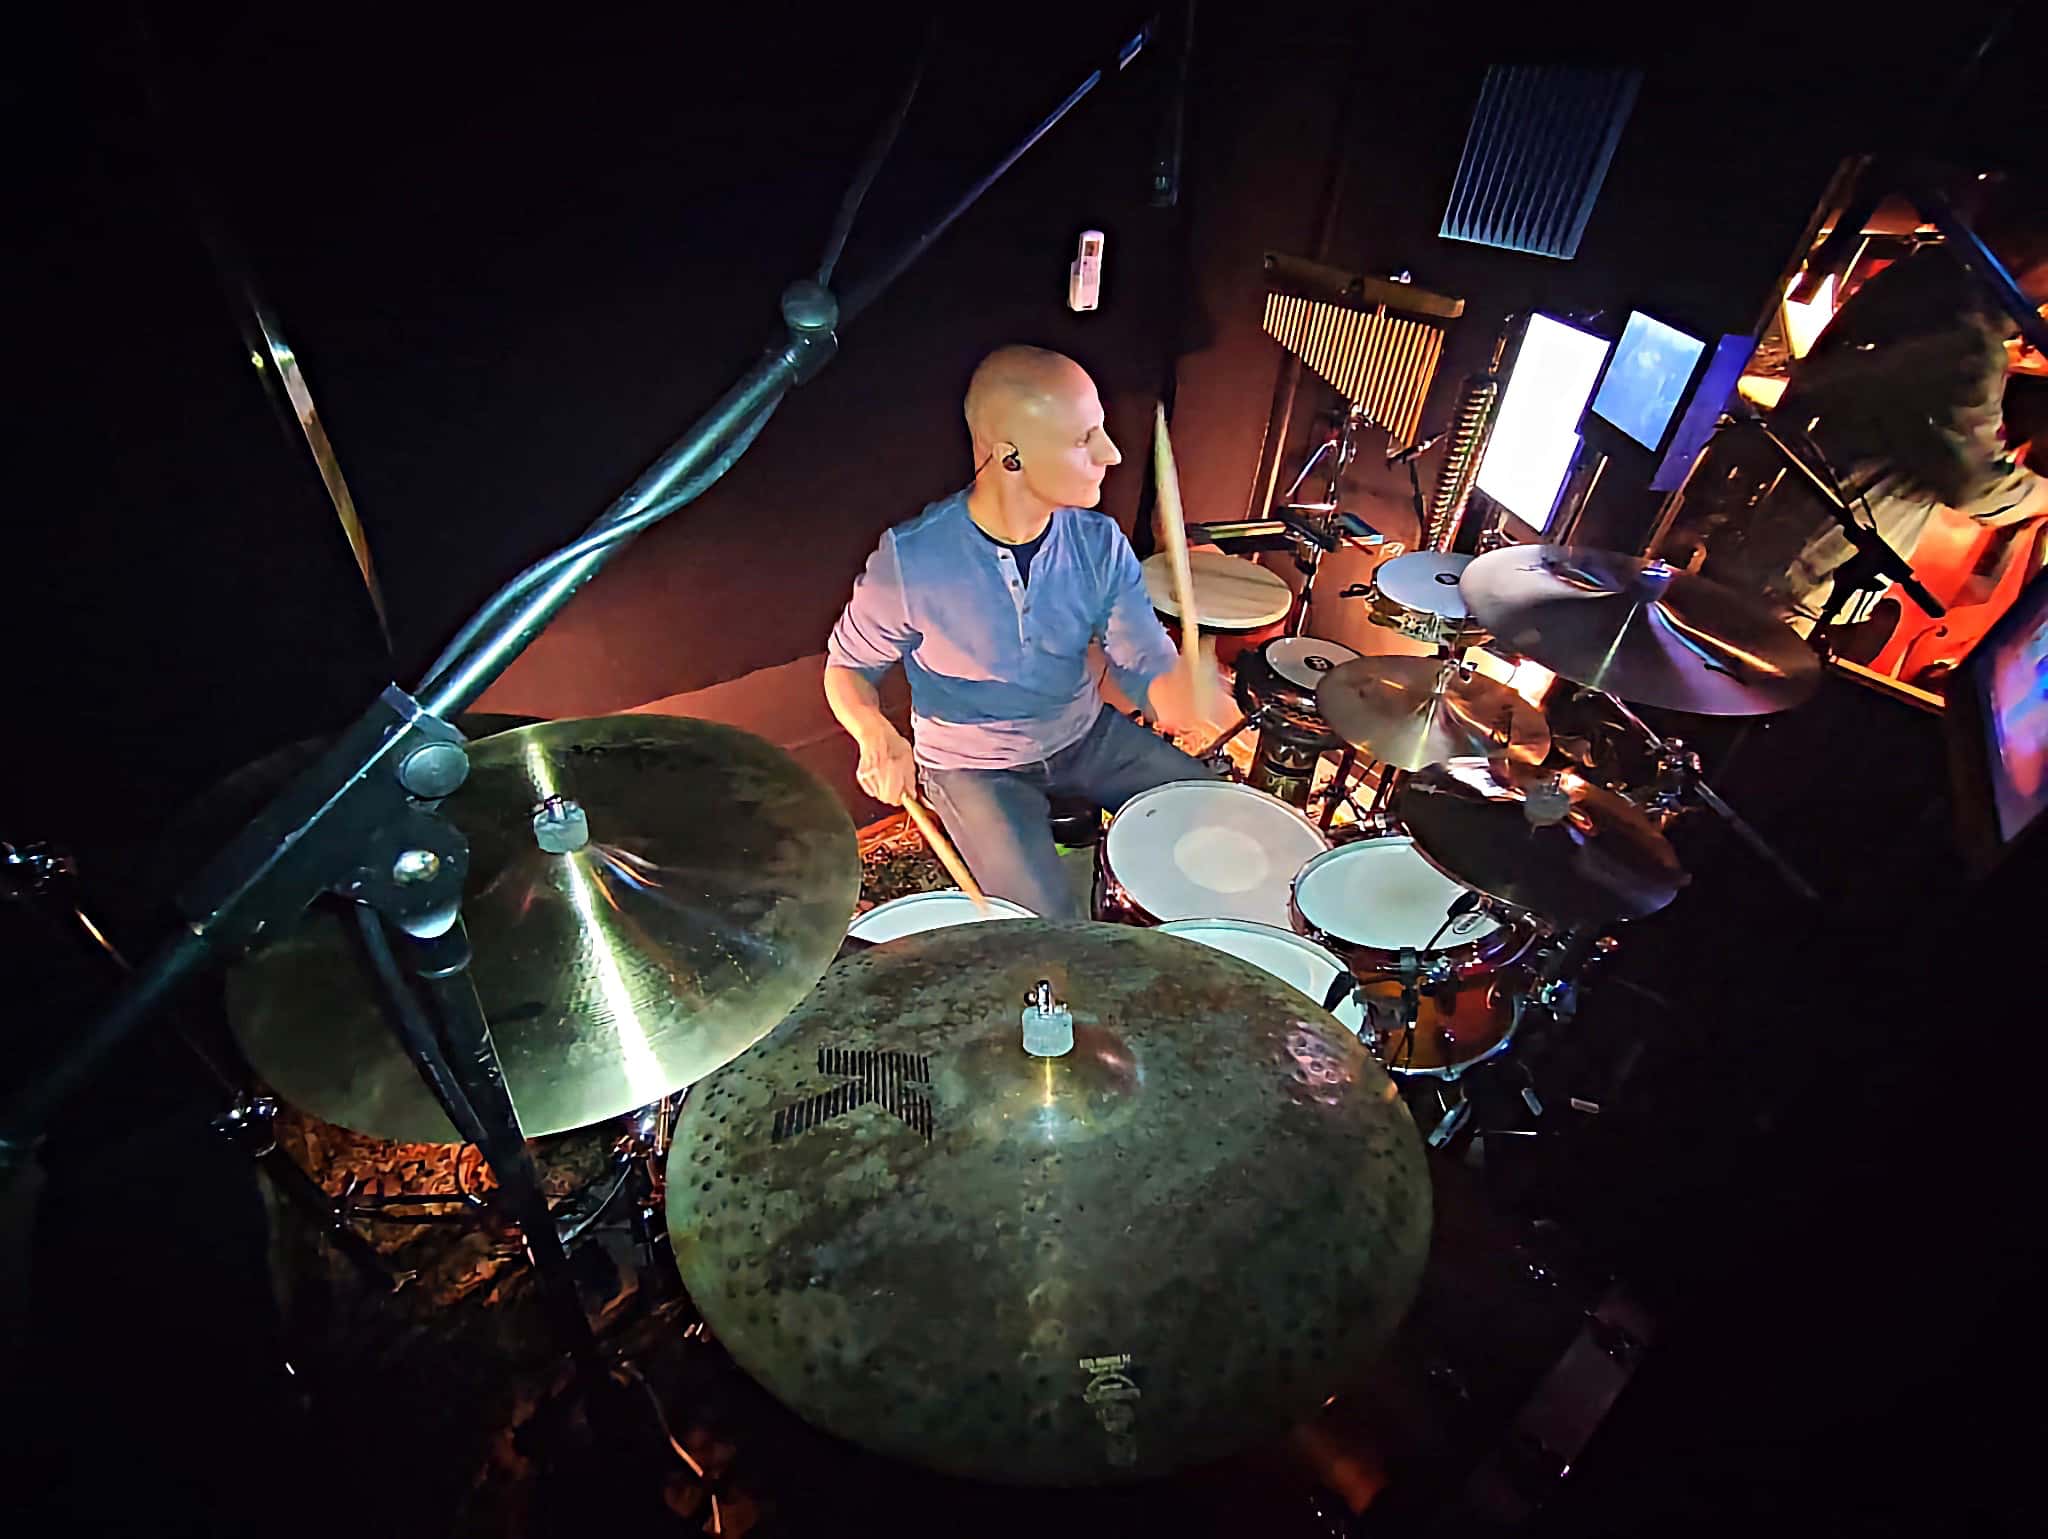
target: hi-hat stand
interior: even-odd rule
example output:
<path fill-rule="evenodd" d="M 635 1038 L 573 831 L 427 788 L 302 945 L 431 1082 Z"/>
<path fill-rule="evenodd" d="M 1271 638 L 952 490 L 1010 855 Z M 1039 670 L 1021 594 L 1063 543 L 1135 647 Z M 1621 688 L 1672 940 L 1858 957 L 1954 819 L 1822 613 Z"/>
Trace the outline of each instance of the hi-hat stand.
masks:
<path fill-rule="evenodd" d="M 850 289 L 843 307 L 827 285 L 858 204 L 909 107 L 907 94 L 842 204 L 818 277 L 793 282 L 781 295 L 781 333 L 733 386 L 664 452 L 580 538 L 512 579 L 469 620 L 413 691 L 391 686 L 178 895 L 185 923 L 152 955 L 110 1007 L 76 1035 L 56 1064 L 0 1107 L 0 1179 L 6 1178 L 56 1112 L 121 1041 L 164 1007 L 201 968 L 286 930 L 322 894 L 335 893 L 357 905 L 358 930 L 398 1034 L 457 1130 L 482 1150 L 498 1178 L 501 1210 L 522 1232 L 548 1316 L 587 1390 L 609 1383 L 609 1369 L 571 1281 L 561 1235 L 543 1194 L 472 978 L 460 900 L 470 858 L 466 837 L 440 810 L 470 771 L 464 736 L 449 722 L 511 664 L 579 589 L 643 530 L 700 497 L 739 459 L 790 390 L 814 377 L 836 353 L 839 327 L 869 305 L 1020 156 L 1113 71 L 1125 67 L 1149 39 L 1149 24 L 1089 75 L 1026 138 L 932 224 Z"/>

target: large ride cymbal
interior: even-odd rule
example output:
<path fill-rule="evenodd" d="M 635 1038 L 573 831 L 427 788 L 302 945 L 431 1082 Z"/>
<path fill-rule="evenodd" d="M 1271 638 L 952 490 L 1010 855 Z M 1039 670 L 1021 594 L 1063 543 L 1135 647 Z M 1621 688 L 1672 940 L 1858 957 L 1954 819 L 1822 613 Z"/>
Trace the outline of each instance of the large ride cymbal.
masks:
<path fill-rule="evenodd" d="M 1436 767 L 1403 781 L 1392 802 L 1393 815 L 1423 856 L 1453 880 L 1568 929 L 1595 928 L 1619 919 L 1644 917 L 1668 905 L 1688 878 L 1663 834 L 1635 806 L 1570 769 L 1558 772 L 1514 771 L 1507 781 L 1481 760 Z"/>
<path fill-rule="evenodd" d="M 565 1131 L 629 1111 L 688 1085 L 747 1049 L 811 989 L 838 948 L 858 894 L 859 866 L 854 829 L 838 798 L 786 753 L 754 735 L 711 722 L 643 714 L 545 723 L 474 742 L 469 779 L 444 807 L 472 844 L 463 912 L 475 952 L 473 975 L 527 1136 Z M 289 935 L 253 954 L 228 975 L 229 1020 L 248 1059 L 286 1100 L 328 1121 L 397 1141 L 453 1141 L 457 1136 L 386 1024 L 345 913 L 321 908 Z M 542 851 L 531 824 L 534 805 L 550 795 L 571 798 L 586 812 L 590 842 L 571 854 Z"/>
<path fill-rule="evenodd" d="M 1508 546 L 1478 557 L 1465 569 L 1459 584 L 1473 615 L 1494 635 L 1498 647 L 1529 658 L 1563 677 L 1634 703 L 1708 715 L 1760 715 L 1802 704 L 1819 685 L 1820 661 L 1803 640 L 1762 604 L 1719 584 L 1652 559 L 1551 545 Z"/>
<path fill-rule="evenodd" d="M 958 1474 L 1025 1484 L 1082 1484 L 1146 1477 L 1281 1434 L 1367 1368 L 1410 1304 L 1428 1251 L 1432 1193 L 1417 1134 L 1387 1075 L 1350 1032 L 1284 982 L 1241 960 L 1177 937 L 1123 926 L 1024 920 L 967 925 L 907 937 L 844 960 L 771 1036 L 693 1091 L 680 1116 L 665 1189 L 676 1257 L 693 1302 L 732 1357 L 801 1416 L 872 1450 Z M 1035 1059 L 1020 1046 L 1025 993 L 1046 979 L 1073 1013 L 1073 1051 Z"/>
<path fill-rule="evenodd" d="M 1317 706 L 1325 722 L 1347 742 L 1389 765 L 1410 771 L 1460 757 L 1505 757 L 1531 765 L 1541 760 L 1549 750 L 1549 731 L 1541 712 L 1504 685 L 1431 657 L 1369 657 L 1341 665 L 1325 674 L 1317 690 Z"/>

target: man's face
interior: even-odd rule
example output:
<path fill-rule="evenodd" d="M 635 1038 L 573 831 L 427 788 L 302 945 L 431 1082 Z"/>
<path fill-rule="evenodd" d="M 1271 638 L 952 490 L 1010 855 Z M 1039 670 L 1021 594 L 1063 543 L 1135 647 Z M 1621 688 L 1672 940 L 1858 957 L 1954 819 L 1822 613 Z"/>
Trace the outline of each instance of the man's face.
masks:
<path fill-rule="evenodd" d="M 1018 451 L 1027 488 L 1052 505 L 1090 508 L 1098 505 L 1105 471 L 1120 462 L 1122 456 L 1105 429 L 1103 409 L 1095 387 L 1084 372 L 1077 368 L 1066 372 L 1019 428 Z"/>

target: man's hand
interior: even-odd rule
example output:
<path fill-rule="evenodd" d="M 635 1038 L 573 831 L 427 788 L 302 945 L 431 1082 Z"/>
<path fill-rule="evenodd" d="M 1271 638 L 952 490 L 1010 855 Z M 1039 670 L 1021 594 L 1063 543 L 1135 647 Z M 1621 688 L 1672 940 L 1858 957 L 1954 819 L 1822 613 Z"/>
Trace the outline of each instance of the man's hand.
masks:
<path fill-rule="evenodd" d="M 1201 658 L 1198 652 L 1183 658 L 1174 668 L 1154 679 L 1147 689 L 1146 702 L 1147 712 L 1157 724 L 1169 732 L 1179 735 L 1198 733 L 1207 726 L 1197 702 L 1195 668 L 1201 666 Z"/>
<path fill-rule="evenodd" d="M 888 805 L 901 805 L 915 790 L 915 768 L 911 744 L 885 720 L 862 738 L 856 780 L 864 791 L 878 801 Z"/>

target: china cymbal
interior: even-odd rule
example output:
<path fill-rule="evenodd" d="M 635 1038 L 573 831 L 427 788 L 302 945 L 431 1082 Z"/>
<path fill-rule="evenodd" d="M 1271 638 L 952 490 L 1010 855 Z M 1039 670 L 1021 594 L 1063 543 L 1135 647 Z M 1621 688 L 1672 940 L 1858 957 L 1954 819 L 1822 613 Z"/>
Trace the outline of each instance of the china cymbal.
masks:
<path fill-rule="evenodd" d="M 836 796 L 786 753 L 754 735 L 712 722 L 651 715 L 625 715 L 527 726 L 472 743 L 469 781 L 443 805 L 472 846 L 464 915 L 474 949 L 473 974 L 526 1135 L 565 1131 L 627 1112 L 691 1083 L 747 1049 L 808 992 L 834 956 L 857 898 L 859 867 L 854 828 Z M 338 905 L 311 911 L 297 930 L 249 956 L 228 975 L 229 1019 L 247 1058 L 286 1101 L 365 1134 L 402 1141 L 453 1141 L 457 1136 L 387 1026 L 346 912 Z M 573 799 L 587 814 L 589 844 L 569 854 L 543 852 L 532 829 L 533 806 L 550 794 Z"/>
<path fill-rule="evenodd" d="M 1084 1484 L 1147 1477 L 1281 1434 L 1366 1369 L 1411 1303 L 1429 1247 L 1432 1191 L 1416 1131 L 1389 1078 L 1354 1035 L 1279 978 L 1196 942 L 1132 927 L 1017 919 L 912 934 L 843 961 L 765 1041 L 696 1088 L 680 1115 L 665 1188 L 676 1258 L 694 1305 L 736 1362 L 804 1418 L 875 1451 L 958 1474 L 1022 1484 Z M 1073 1051 L 1033 1058 L 1020 1045 L 1024 998 L 1043 979 L 1073 1013 Z"/>
<path fill-rule="evenodd" d="M 1533 765 L 1549 752 L 1549 732 L 1541 712 L 1503 684 L 1432 657 L 1369 657 L 1341 665 L 1325 674 L 1317 690 L 1317 706 L 1325 722 L 1346 741 L 1383 762 L 1407 771 L 1454 758 L 1504 756 Z"/>
<path fill-rule="evenodd" d="M 1667 906 L 1688 877 L 1660 831 L 1629 802 L 1569 769 L 1560 772 L 1514 771 L 1506 782 L 1484 761 L 1467 760 L 1431 768 L 1404 781 L 1393 799 L 1392 812 L 1421 854 L 1453 880 L 1568 929 L 1599 926 L 1618 919 L 1643 917 Z"/>
<path fill-rule="evenodd" d="M 1803 640 L 1764 605 L 1719 584 L 1652 559 L 1551 545 L 1508 546 L 1477 557 L 1465 570 L 1459 585 L 1474 616 L 1491 631 L 1499 647 L 1530 659 L 1568 679 L 1635 703 L 1709 715 L 1759 715 L 1799 705 L 1819 687 L 1820 661 Z"/>

